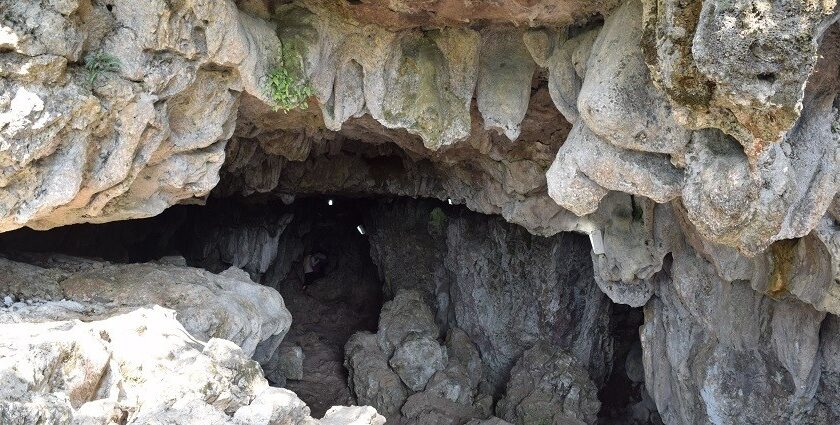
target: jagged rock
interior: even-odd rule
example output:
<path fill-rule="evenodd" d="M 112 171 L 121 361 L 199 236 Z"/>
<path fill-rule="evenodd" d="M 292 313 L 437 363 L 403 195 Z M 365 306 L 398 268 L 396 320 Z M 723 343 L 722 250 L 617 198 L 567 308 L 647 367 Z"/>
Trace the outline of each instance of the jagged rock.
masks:
<path fill-rule="evenodd" d="M 473 404 L 473 393 L 476 386 L 472 384 L 465 368 L 459 363 L 450 361 L 445 370 L 438 371 L 434 374 L 425 386 L 424 392 L 439 397 L 449 400 L 456 403 L 469 406 Z"/>
<path fill-rule="evenodd" d="M 299 399 L 296 394 L 286 389 L 273 387 L 260 392 L 249 405 L 239 408 L 234 415 L 234 419 L 248 424 L 261 425 L 288 424 L 313 425 L 319 423 L 309 416 L 310 410 L 303 401 Z"/>
<path fill-rule="evenodd" d="M 428 381 L 437 371 L 443 370 L 447 361 L 446 347 L 441 347 L 436 340 L 429 337 L 412 333 L 405 337 L 401 343 L 395 350 L 389 361 L 389 365 L 400 377 L 405 384 L 413 391 L 419 391 L 425 388 Z"/>
<path fill-rule="evenodd" d="M 717 130 L 706 130 L 695 132 L 687 160 L 686 182 L 682 197 L 689 218 L 703 237 L 715 242 L 735 247 L 752 256 L 766 249 L 772 241 L 803 236 L 815 227 L 831 203 L 837 191 L 838 161 L 840 157 L 840 138 L 834 126 L 840 119 L 840 113 L 832 103 L 840 86 L 838 51 L 840 44 L 840 30 L 835 27 L 826 36 L 821 52 L 823 57 L 817 62 L 814 77 L 809 80 L 804 93 L 803 116 L 781 143 L 770 145 L 750 159 L 735 140 Z"/>
<path fill-rule="evenodd" d="M 81 408 L 90 400 L 109 399 L 115 401 L 121 420 L 150 420 L 168 410 L 180 408 L 174 402 L 181 400 L 223 417 L 250 403 L 253 398 L 269 388 L 257 364 L 231 342 L 213 338 L 205 344 L 193 339 L 175 319 L 175 312 L 156 307 L 151 309 L 144 308 L 102 320 L 89 322 L 69 321 L 3 324 L 4 346 L 2 373 L 5 384 L 0 400 L 3 423 L 30 423 L 54 417 L 55 423 L 67 423 L 77 410 L 91 412 Z M 116 406 L 99 403 L 105 417 L 109 417 Z M 60 404 L 61 408 L 44 406 L 45 401 Z M 29 375 L 19 372 L 33 369 L 39 372 Z"/>
<path fill-rule="evenodd" d="M 468 376 L 469 383 L 471 388 L 475 389 L 482 380 L 483 370 L 483 366 L 480 354 L 478 350 L 467 334 L 459 328 L 453 326 L 447 334 L 446 341 L 447 352 L 449 356 L 450 362 L 457 362 Z"/>
<path fill-rule="evenodd" d="M 420 292 L 410 290 L 398 292 L 394 299 L 384 304 L 381 311 L 379 329 L 376 336 L 379 346 L 388 357 L 394 355 L 394 350 L 402 346 L 408 337 L 426 338 L 433 342 L 439 337 L 439 330 L 435 322 L 434 315 Z"/>
<path fill-rule="evenodd" d="M 141 308 L 99 319 L 49 321 L 49 317 L 36 316 L 41 312 L 50 311 L 54 301 L 40 301 L 16 309 L 29 310 L 25 317 L 39 318 L 40 322 L 17 322 L 9 320 L 9 315 L 19 318 L 12 309 L 0 308 L 0 329 L 5 337 L 0 347 L 0 376 L 5 384 L 0 390 L 0 421 L 5 424 L 53 423 L 58 424 L 141 423 L 194 423 L 248 425 L 383 424 L 384 420 L 370 407 L 335 407 L 321 422 L 309 416 L 310 410 L 292 391 L 269 387 L 258 364 L 232 342 L 216 338 L 200 343 L 176 319 L 176 312 L 161 307 Z"/>
<path fill-rule="evenodd" d="M 409 425 L 421 425 L 444 424 L 455 425 L 463 422 L 475 416 L 475 412 L 471 406 L 456 403 L 447 399 L 428 394 L 424 392 L 414 394 L 408 398 L 402 409 L 402 413 L 405 420 L 402 422 Z"/>
<path fill-rule="evenodd" d="M 811 402 L 821 381 L 819 354 L 821 346 L 834 343 L 835 335 L 819 331 L 825 314 L 786 295 L 776 301 L 756 292 L 744 281 L 726 282 L 717 277 L 713 267 L 690 248 L 686 247 L 675 251 L 669 279 L 662 279 L 656 290 L 657 294 L 645 308 L 646 320 L 641 332 L 646 385 L 655 400 L 660 414 L 666 423 L 686 423 L 743 421 L 772 422 L 789 420 L 822 423 L 824 413 Z"/>
<path fill-rule="evenodd" d="M 496 388 L 504 386 L 504 378 L 525 349 L 544 337 L 573 353 L 593 375 L 596 382 L 602 382 L 613 344 L 606 334 L 610 307 L 607 300 L 594 283 L 589 266 L 589 245 L 583 240 L 568 233 L 545 239 L 528 235 L 523 229 L 505 225 L 495 220 L 483 220 L 476 218 L 450 217 L 447 235 L 447 254 L 445 264 L 451 275 L 451 307 L 457 326 L 466 333 L 478 349 L 487 372 L 486 379 Z M 551 303 L 539 302 L 545 299 L 556 300 Z"/>
<path fill-rule="evenodd" d="M 495 417 L 490 418 L 485 420 L 474 419 L 466 423 L 466 425 L 510 425 L 510 423 L 499 418 Z"/>
<path fill-rule="evenodd" d="M 516 424 L 549 423 L 595 423 L 600 405 L 597 394 L 597 389 L 580 363 L 569 353 L 540 343 L 524 352 L 511 371 L 511 377 L 507 385 L 505 397 L 499 401 L 496 410 L 499 417 Z"/>
<path fill-rule="evenodd" d="M 734 136 L 744 147 L 749 158 L 755 158 L 769 144 L 780 141 L 799 116 L 803 98 L 802 88 L 808 79 L 817 60 L 817 46 L 823 34 L 837 18 L 836 4 L 809 5 L 805 2 L 759 5 L 756 1 L 727 3 L 695 0 L 687 2 L 645 0 L 644 39 L 645 59 L 657 84 L 662 87 L 675 109 L 675 115 L 681 124 L 694 129 L 714 127 Z"/>
<path fill-rule="evenodd" d="M 175 309 L 178 313 L 178 319 L 195 338 L 204 341 L 214 338 L 224 338 L 242 346 L 245 353 L 259 361 L 267 360 L 289 329 L 291 317 L 280 295 L 275 290 L 253 283 L 244 272 L 232 269 L 217 275 L 200 269 L 156 264 L 116 264 L 65 257 L 45 257 L 41 266 L 21 263 L 0 258 L 0 267 L 3 271 L 0 281 L 0 294 L 13 294 L 17 299 L 68 300 L 72 302 L 59 305 L 50 304 L 34 309 L 12 307 L 2 320 L 7 323 L 31 321 L 70 320 L 84 316 L 105 317 L 139 307 L 159 305 Z"/>
<path fill-rule="evenodd" d="M 0 231 L 23 227 L 48 228 L 70 223 L 109 221 L 155 215 L 176 202 L 206 195 L 217 183 L 226 141 L 233 133 L 240 91 L 262 96 L 256 80 L 265 73 L 265 58 L 278 42 L 269 24 L 241 14 L 230 1 L 217 0 L 209 2 L 160 3 L 144 6 L 128 0 L 82 7 L 79 1 L 5 4 L 1 29 L 3 65 L 0 71 L 0 139 L 5 147 L 0 159 L 3 169 L 0 181 L 4 195 L 0 200 Z M 92 74 L 84 68 L 92 66 L 89 54 L 100 52 L 115 59 L 114 71 Z"/>
<path fill-rule="evenodd" d="M 309 6 L 317 7 L 329 4 L 338 9 L 337 13 L 345 14 L 360 23 L 381 25 L 393 30 L 413 29 L 429 27 L 451 27 L 468 25 L 472 22 L 510 23 L 533 26 L 550 25 L 564 26 L 583 21 L 587 17 L 599 13 L 604 14 L 616 6 L 619 2 L 612 0 L 593 3 L 583 0 L 575 0 L 559 5 L 547 0 L 540 0 L 525 4 L 515 1 L 490 1 L 482 0 L 471 2 L 464 2 L 460 0 L 444 0 L 431 3 L 406 0 L 387 1 L 381 0 L 374 0 L 361 3 L 339 3 L 334 5 L 330 1 L 313 0 L 308 2 Z M 255 11 L 264 10 L 263 2 L 255 2 L 249 9 Z"/>
<path fill-rule="evenodd" d="M 335 406 L 327 411 L 325 415 L 318 423 L 322 425 L 382 425 L 386 423 L 385 418 L 378 414 L 375 409 L 369 406 Z"/>
<path fill-rule="evenodd" d="M 352 336 L 345 346 L 345 366 L 348 371 L 348 380 L 358 402 L 367 405 L 371 405 L 388 418 L 398 416 L 400 409 L 409 395 L 408 390 L 402 382 L 397 374 L 388 367 L 388 359 L 377 343 L 377 337 L 369 333 L 361 332 Z"/>

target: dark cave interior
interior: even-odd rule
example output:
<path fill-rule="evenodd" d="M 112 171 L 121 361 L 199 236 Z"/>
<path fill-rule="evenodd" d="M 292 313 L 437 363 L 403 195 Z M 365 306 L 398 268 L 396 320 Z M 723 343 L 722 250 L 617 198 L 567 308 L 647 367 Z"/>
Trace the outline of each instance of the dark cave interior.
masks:
<path fill-rule="evenodd" d="M 416 209 L 415 217 L 404 217 L 409 220 L 425 217 L 429 209 L 428 231 L 445 239 L 445 230 L 435 229 L 448 217 L 481 217 L 463 207 L 434 200 L 409 200 L 397 198 L 351 198 L 336 196 L 297 197 L 291 204 L 255 198 L 211 198 L 206 205 L 174 206 L 156 217 L 99 224 L 81 224 L 40 231 L 25 229 L 0 234 L 0 254 L 23 262 L 30 253 L 70 255 L 122 263 L 156 261 L 164 257 L 183 257 L 187 265 L 218 273 L 233 265 L 245 269 L 257 283 L 273 287 L 281 293 L 294 320 L 284 342 L 303 352 L 302 373 L 292 379 L 267 370 L 265 375 L 273 385 L 283 386 L 297 393 L 310 407 L 314 415 L 320 416 L 332 405 L 355 403 L 354 394 L 348 383 L 344 359 L 344 344 L 357 331 L 376 332 L 382 303 L 394 296 L 372 256 L 368 233 L 379 222 L 372 215 L 399 203 Z M 634 414 L 631 409 L 645 397 L 638 329 L 643 319 L 641 309 L 612 304 L 609 328 L 613 341 L 612 371 L 608 372 L 598 394 L 601 404 L 599 424 L 626 423 Z M 318 253 L 326 258 L 322 272 L 310 275 L 302 272 L 304 257 Z M 407 233 L 404 243 L 417 245 Z"/>

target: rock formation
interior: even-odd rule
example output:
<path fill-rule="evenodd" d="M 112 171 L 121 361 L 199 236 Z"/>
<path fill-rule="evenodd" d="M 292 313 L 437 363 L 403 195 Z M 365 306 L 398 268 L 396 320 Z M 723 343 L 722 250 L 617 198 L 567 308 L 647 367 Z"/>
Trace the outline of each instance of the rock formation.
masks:
<path fill-rule="evenodd" d="M 152 217 L 177 204 L 230 203 L 230 225 L 200 220 L 167 228 L 170 250 L 185 257 L 140 264 L 118 264 L 56 256 L 11 255 L 1 262 L 0 293 L 7 302 L 0 319 L 17 338 L 4 348 L 19 366 L 37 360 L 19 356 L 40 337 L 57 354 L 50 364 L 82 371 L 55 388 L 24 380 L 0 403 L 0 414 L 23 423 L 36 416 L 59 422 L 79 418 L 170 418 L 194 412 L 221 422 L 276 423 L 280 404 L 309 421 L 296 396 L 265 388 L 263 378 L 231 384 L 249 356 L 264 364 L 273 382 L 333 368 L 322 376 L 340 403 L 364 400 L 391 419 L 420 424 L 449 418 L 487 423 L 597 419 L 594 397 L 614 372 L 615 339 L 610 334 L 616 303 L 645 308 L 640 344 L 645 388 L 665 423 L 832 423 L 840 421 L 837 396 L 840 253 L 840 11 L 836 0 L 770 2 L 757 0 L 461 1 L 190 0 L 141 2 L 124 0 L 37 0 L 0 3 L 0 232 Z M 185 400 L 133 408 L 127 392 L 93 400 L 88 380 L 131 381 L 106 372 L 112 362 L 142 360 L 117 342 L 96 339 L 99 331 L 122 329 L 138 344 L 147 338 L 128 322 L 154 316 L 164 331 L 178 328 L 165 307 L 175 311 L 187 336 L 170 342 L 183 351 L 157 365 L 166 371 L 184 355 L 231 371 L 202 377 L 225 395 L 197 394 L 195 387 L 173 387 Z M 434 198 L 445 204 L 382 204 L 354 218 L 369 241 L 338 257 L 353 279 L 335 272 L 310 298 L 292 278 L 317 231 L 279 205 L 315 196 Z M 327 423 L 378 421 L 370 409 L 318 407 Z M 76 364 L 66 358 L 77 349 L 57 330 L 65 328 L 92 344 Z M 386 302 L 381 314 L 358 308 L 379 282 Z M 306 338 L 328 317 L 352 317 L 331 330 L 331 337 Z M 261 203 L 283 211 L 251 214 L 250 205 Z M 559 382 L 554 393 L 521 387 Z M 301 331 L 291 330 L 289 309 L 301 317 Z M 555 406 L 547 417 L 528 403 Z M 457 205 L 502 219 L 455 211 Z M 363 267 L 368 250 L 376 271 Z M 287 309 L 276 289 L 297 306 Z M 380 327 L 366 326 L 377 315 Z"/>
<path fill-rule="evenodd" d="M 183 423 L 187 421 L 220 424 L 381 424 L 385 421 L 371 407 L 336 408 L 319 421 L 310 417 L 310 409 L 291 391 L 269 386 L 257 361 L 261 351 L 271 352 L 290 326 L 290 316 L 277 292 L 249 281 L 242 271 L 231 269 L 219 275 L 186 267 L 135 265 L 121 266 L 69 258 L 49 259 L 54 269 L 2 260 L 3 274 L 0 292 L 21 297 L 0 308 L 0 325 L 5 339 L 0 347 L 0 376 L 5 384 L 0 394 L 0 423 L 11 424 Z"/>

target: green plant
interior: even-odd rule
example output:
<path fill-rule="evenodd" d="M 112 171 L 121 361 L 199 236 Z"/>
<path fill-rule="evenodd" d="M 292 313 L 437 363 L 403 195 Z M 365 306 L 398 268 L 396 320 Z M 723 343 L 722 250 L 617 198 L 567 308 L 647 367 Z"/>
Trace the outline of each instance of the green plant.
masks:
<path fill-rule="evenodd" d="M 306 109 L 308 105 L 308 99 L 315 93 L 304 75 L 303 56 L 300 52 L 300 47 L 292 39 L 285 42 L 282 50 L 276 61 L 276 65 L 272 67 L 267 78 L 267 92 L 274 104 L 274 111 L 280 110 L 287 112 L 296 109 Z"/>
<path fill-rule="evenodd" d="M 436 207 L 430 212 L 430 216 L 428 224 L 429 230 L 431 234 L 435 235 L 439 235 L 443 234 L 448 220 L 446 213 L 440 208 Z"/>
<path fill-rule="evenodd" d="M 89 85 L 92 87 L 100 75 L 105 72 L 115 72 L 119 70 L 120 62 L 117 58 L 109 54 L 99 51 L 100 52 L 90 53 L 85 58 L 85 68 L 87 75 L 86 79 Z"/>

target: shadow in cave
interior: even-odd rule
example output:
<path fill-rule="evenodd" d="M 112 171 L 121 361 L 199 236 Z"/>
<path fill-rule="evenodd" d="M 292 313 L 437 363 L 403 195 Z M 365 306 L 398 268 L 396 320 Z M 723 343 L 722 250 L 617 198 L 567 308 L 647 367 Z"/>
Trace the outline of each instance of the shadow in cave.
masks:
<path fill-rule="evenodd" d="M 164 257 L 218 273 L 232 266 L 246 270 L 254 281 L 278 289 L 294 320 L 275 358 L 262 367 L 271 384 L 291 389 L 311 408 L 313 416 L 320 416 L 333 405 L 355 403 L 344 364 L 344 347 L 349 338 L 358 331 L 376 332 L 385 291 L 388 298 L 394 297 L 372 258 L 368 236 L 359 231 L 376 231 L 371 215 L 375 209 L 399 215 L 406 212 L 389 206 L 390 198 L 301 197 L 289 205 L 252 198 L 212 198 L 206 206 L 174 206 L 156 217 L 94 225 L 72 225 L 45 231 L 25 229 L 0 234 L 0 251 L 10 258 L 26 261 L 27 253 L 62 254 L 126 263 L 157 261 Z M 597 419 L 600 424 L 637 423 L 661 423 L 644 387 L 638 329 L 643 320 L 641 309 L 611 304 L 609 332 L 613 340 L 611 368 L 597 393 L 602 405 Z M 420 258 L 419 251 L 432 249 L 419 235 L 431 222 L 428 210 L 445 210 L 450 219 L 457 216 L 468 221 L 479 220 L 481 215 L 435 201 L 417 201 L 411 213 L 400 216 L 405 223 L 417 223 L 402 229 L 418 232 L 418 236 L 405 234 L 400 242 L 401 256 Z M 321 273 L 305 273 L 304 258 L 323 253 L 325 265 Z M 444 259 L 432 257 L 432 264 L 403 264 L 407 270 L 426 273 L 432 281 L 438 278 L 430 269 Z"/>
<path fill-rule="evenodd" d="M 217 273 L 234 265 L 247 271 L 253 280 L 279 290 L 294 320 L 277 354 L 287 358 L 275 358 L 263 366 L 270 383 L 293 390 L 310 408 L 314 416 L 319 417 L 332 405 L 353 404 L 343 360 L 344 345 L 353 333 L 365 330 L 375 332 L 382 303 L 382 284 L 371 258 L 367 239 L 358 229 L 372 200 L 336 198 L 300 198 L 290 205 L 279 203 L 253 203 L 240 199 L 213 199 L 205 206 L 175 206 L 152 218 L 97 224 L 84 224 L 60 227 L 46 231 L 23 229 L 0 234 L 0 252 L 12 259 L 23 261 L 38 255 L 68 255 L 125 263 L 157 261 L 165 257 L 183 257 L 184 261 L 170 258 L 167 262 L 181 262 Z M 307 273 L 302 262 L 316 254 L 323 258 L 321 273 Z"/>

